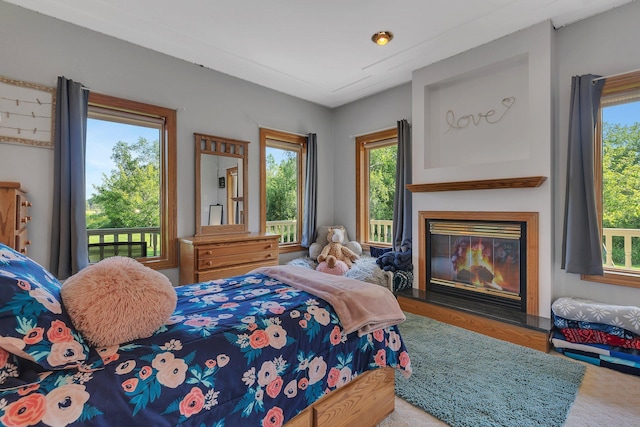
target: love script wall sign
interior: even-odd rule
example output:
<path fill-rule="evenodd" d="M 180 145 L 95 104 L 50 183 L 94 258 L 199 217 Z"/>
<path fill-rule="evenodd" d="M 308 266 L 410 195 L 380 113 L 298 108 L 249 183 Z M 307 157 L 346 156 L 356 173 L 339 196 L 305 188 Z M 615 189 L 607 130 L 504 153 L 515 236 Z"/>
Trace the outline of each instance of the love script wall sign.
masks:
<path fill-rule="evenodd" d="M 473 114 L 466 114 L 458 117 L 454 111 L 450 109 L 445 113 L 445 118 L 448 128 L 445 133 L 454 130 L 461 130 L 471 126 L 478 126 L 484 123 L 491 125 L 499 123 L 506 115 L 516 102 L 516 98 L 513 96 L 502 98 L 501 105 L 498 111 L 491 109 L 485 112 L 480 112 Z"/>
<path fill-rule="evenodd" d="M 502 62 L 465 73 L 456 78 L 434 83 L 425 87 L 424 111 L 425 121 L 425 167 L 431 169 L 452 167 L 453 173 L 458 173 L 460 167 L 487 165 L 492 168 L 530 158 L 531 115 L 528 76 L 528 58 L 520 56 Z"/>

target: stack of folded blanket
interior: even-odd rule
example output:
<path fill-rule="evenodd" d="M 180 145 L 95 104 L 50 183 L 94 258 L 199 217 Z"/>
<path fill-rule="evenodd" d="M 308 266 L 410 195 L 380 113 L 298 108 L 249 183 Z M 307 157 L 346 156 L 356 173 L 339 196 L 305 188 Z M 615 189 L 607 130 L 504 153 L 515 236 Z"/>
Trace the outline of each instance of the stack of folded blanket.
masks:
<path fill-rule="evenodd" d="M 630 374 L 640 375 L 640 308 L 631 306 L 610 305 L 584 299 L 561 297 L 552 304 L 552 314 L 555 327 L 551 337 L 551 341 L 556 350 L 569 357 Z"/>

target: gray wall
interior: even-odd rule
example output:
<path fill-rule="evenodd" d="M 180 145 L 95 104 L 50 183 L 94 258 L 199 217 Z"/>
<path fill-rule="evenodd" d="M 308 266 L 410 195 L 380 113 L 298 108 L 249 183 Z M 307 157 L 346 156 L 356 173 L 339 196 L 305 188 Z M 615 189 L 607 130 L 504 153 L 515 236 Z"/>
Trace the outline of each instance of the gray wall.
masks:
<path fill-rule="evenodd" d="M 578 296 L 605 302 L 626 305 L 640 305 L 640 289 L 596 283 L 581 280 L 579 275 L 567 273 L 560 269 L 562 236 L 566 179 L 566 165 L 571 77 L 575 75 L 592 74 L 608 75 L 627 72 L 640 68 L 640 28 L 638 24 L 640 16 L 640 2 L 636 1 L 605 13 L 560 29 L 556 31 L 557 86 L 555 139 L 557 143 L 553 149 L 552 156 L 554 160 L 555 186 L 555 267 L 553 289 L 555 297 L 564 296 Z"/>
<path fill-rule="evenodd" d="M 355 239 L 356 221 L 355 207 L 356 189 L 355 155 L 356 151 L 355 137 L 380 130 L 397 127 L 397 120 L 406 119 L 411 123 L 412 119 L 411 104 L 411 83 L 405 84 L 334 109 L 333 125 L 335 142 L 335 155 L 332 161 L 334 165 L 334 218 L 347 228 L 350 239 Z"/>
<path fill-rule="evenodd" d="M 412 122 L 411 83 L 406 84 L 332 110 L 118 40 L 16 7 L 0 1 L 0 75 L 54 87 L 59 74 L 81 82 L 93 91 L 178 109 L 178 234 L 182 237 L 194 232 L 194 154 L 192 132 L 201 132 L 251 141 L 249 164 L 250 209 L 249 224 L 251 230 L 258 230 L 259 178 L 257 172 L 259 156 L 258 126 L 300 133 L 317 132 L 319 148 L 319 175 L 318 224 L 343 223 L 354 238 L 355 231 L 355 136 L 395 126 L 397 120 L 405 118 Z M 640 68 L 640 29 L 636 23 L 640 13 L 640 2 L 634 2 L 603 14 L 557 30 L 552 48 L 554 58 L 552 84 L 554 117 L 552 157 L 554 258 L 552 296 L 573 295 L 619 304 L 640 304 L 640 290 L 581 281 L 578 275 L 564 273 L 560 268 L 560 255 L 564 199 L 567 127 L 570 80 L 571 75 L 591 73 L 612 74 Z M 51 178 L 53 171 L 52 150 L 0 143 L 0 180 L 20 181 L 29 192 L 35 204 L 29 233 L 33 244 L 30 254 L 43 265 L 48 266 L 51 210 Z M 164 272 L 177 284 L 176 269 Z"/>
<path fill-rule="evenodd" d="M 0 75 L 11 78 L 55 87 L 58 75 L 81 82 L 95 92 L 178 109 L 178 155 L 177 162 L 178 182 L 178 236 L 192 236 L 195 230 L 194 195 L 194 152 L 193 131 L 251 141 L 249 152 L 249 196 L 250 200 L 249 227 L 251 231 L 259 230 L 259 126 L 299 133 L 315 132 L 318 136 L 319 191 L 318 220 L 320 224 L 333 222 L 333 159 L 332 110 L 214 71 L 11 5 L 0 1 Z M 49 265 L 52 198 L 53 150 L 6 144 L 0 144 L 0 181 L 19 181 L 28 192 L 34 204 L 28 233 L 33 243 L 28 254 L 44 266 Z M 177 284 L 177 268 L 163 272 Z"/>
<path fill-rule="evenodd" d="M 333 191 L 324 198 L 318 198 L 318 206 L 326 207 L 331 206 L 333 216 L 330 222 L 323 222 L 318 217 L 318 225 L 340 224 L 346 227 L 349 239 L 356 240 L 356 225 L 355 202 L 356 193 L 355 182 L 356 175 L 355 168 L 356 136 L 395 127 L 399 119 L 407 119 L 411 124 L 411 83 L 407 83 L 334 109 L 332 116 L 332 122 L 334 142 L 334 151 L 323 167 L 332 169 Z M 282 264 L 294 258 L 305 254 L 298 252 L 279 256 Z"/>

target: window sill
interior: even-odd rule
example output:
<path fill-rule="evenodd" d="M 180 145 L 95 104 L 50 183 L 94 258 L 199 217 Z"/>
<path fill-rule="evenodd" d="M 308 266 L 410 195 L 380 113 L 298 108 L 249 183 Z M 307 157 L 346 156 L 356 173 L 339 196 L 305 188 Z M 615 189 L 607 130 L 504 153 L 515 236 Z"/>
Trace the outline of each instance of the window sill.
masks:
<path fill-rule="evenodd" d="M 287 253 L 303 251 L 308 250 L 308 249 L 303 247 L 299 244 L 282 244 L 279 246 L 279 250 L 280 254 Z"/>
<path fill-rule="evenodd" d="M 623 286 L 636 288 L 640 288 L 640 273 L 620 271 L 605 270 L 604 274 L 603 276 L 591 275 L 581 275 L 581 279 L 587 281 L 602 283 L 613 285 Z"/>
<path fill-rule="evenodd" d="M 375 242 L 365 242 L 361 243 L 362 250 L 370 251 L 371 246 L 383 248 L 392 248 L 392 244 L 388 244 Z"/>

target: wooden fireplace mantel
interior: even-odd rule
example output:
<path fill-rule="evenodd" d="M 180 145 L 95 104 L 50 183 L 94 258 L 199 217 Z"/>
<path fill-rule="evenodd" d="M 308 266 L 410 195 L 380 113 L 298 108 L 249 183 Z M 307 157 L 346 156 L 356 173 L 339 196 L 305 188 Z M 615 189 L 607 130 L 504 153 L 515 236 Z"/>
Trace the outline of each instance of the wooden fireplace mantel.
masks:
<path fill-rule="evenodd" d="M 530 177 L 523 177 L 499 179 L 474 180 L 468 181 L 460 181 L 436 183 L 410 184 L 406 185 L 407 189 L 412 192 L 429 192 L 452 191 L 472 190 L 495 189 L 520 188 L 531 188 L 538 187 L 548 178 L 543 176 L 534 176 Z"/>

